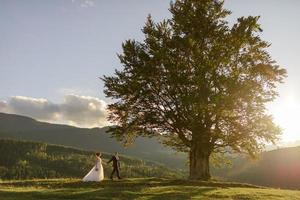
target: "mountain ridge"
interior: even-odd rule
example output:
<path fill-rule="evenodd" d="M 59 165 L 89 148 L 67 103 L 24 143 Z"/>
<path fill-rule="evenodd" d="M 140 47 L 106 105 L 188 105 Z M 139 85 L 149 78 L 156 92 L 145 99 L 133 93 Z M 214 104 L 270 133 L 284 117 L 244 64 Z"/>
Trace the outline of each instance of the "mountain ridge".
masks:
<path fill-rule="evenodd" d="M 45 122 L 41 122 L 29 117 L 14 114 L 0 113 L 0 138 L 7 138 L 41 142 L 74 147 L 86 150 L 112 152 L 118 151 L 119 152 L 130 156 L 137 157 L 148 160 L 152 160 L 164 164 L 169 167 L 182 169 L 185 168 L 186 159 L 186 155 L 182 153 L 177 153 L 171 149 L 162 145 L 154 138 L 144 138 L 140 137 L 136 139 L 135 143 L 130 146 L 125 148 L 121 143 L 112 138 L 110 134 L 106 133 L 108 127 L 98 128 L 80 128 L 68 125 L 54 124 Z"/>
<path fill-rule="evenodd" d="M 4 119 L 7 114 L 0 114 L 0 138 L 9 138 L 22 140 L 37 141 L 53 144 L 63 145 L 91 151 L 113 152 L 118 151 L 123 154 L 140 159 L 149 160 L 163 164 L 168 167 L 176 169 L 182 169 L 187 171 L 186 163 L 187 159 L 185 155 L 179 153 L 176 155 L 174 151 L 169 148 L 162 146 L 159 142 L 152 138 L 138 138 L 135 143 L 130 148 L 125 148 L 107 133 L 105 132 L 107 127 L 103 128 L 89 129 L 85 129 L 62 125 L 54 125 L 36 121 L 32 121 L 29 117 L 29 124 L 35 124 L 35 129 L 25 124 L 28 129 L 22 127 L 22 123 L 18 123 L 18 120 L 9 122 Z M 225 165 L 220 168 L 211 168 L 213 177 L 221 178 L 223 180 L 239 182 L 244 182 L 259 185 L 284 188 L 300 189 L 300 146 L 298 147 L 289 147 L 263 152 L 258 160 L 254 161 L 240 155 L 231 155 L 232 168 Z M 49 126 L 53 128 L 48 129 L 44 128 Z M 20 115 L 17 119 L 23 119 Z M 14 118 L 14 115 L 8 116 Z"/>

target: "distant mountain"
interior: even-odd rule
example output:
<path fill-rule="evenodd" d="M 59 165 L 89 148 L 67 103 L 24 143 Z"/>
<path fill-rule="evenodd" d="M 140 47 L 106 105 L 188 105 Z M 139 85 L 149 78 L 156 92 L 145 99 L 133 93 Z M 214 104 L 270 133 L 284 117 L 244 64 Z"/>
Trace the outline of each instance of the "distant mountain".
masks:
<path fill-rule="evenodd" d="M 279 149 L 290 147 L 295 147 L 300 146 L 300 140 L 294 140 L 296 141 L 283 142 L 285 141 L 280 142 L 275 145 L 267 145 L 265 149 L 266 151 L 270 151 L 274 150 Z"/>
<path fill-rule="evenodd" d="M 214 175 L 221 177 L 224 177 L 228 180 L 233 181 L 244 182 L 259 185 L 275 187 L 284 188 L 296 189 L 300 189 L 300 146 L 298 147 L 292 147 L 274 150 L 262 153 L 261 157 L 257 160 L 250 160 L 244 157 L 240 157 L 232 158 L 232 162 L 233 164 L 231 168 L 227 167 L 219 169 L 214 169 Z"/>
<path fill-rule="evenodd" d="M 64 125 L 60 125 L 40 122 L 30 118 L 22 116 L 0 113 L 0 138 L 11 138 L 24 140 L 37 141 L 74 147 L 92 151 L 112 152 L 117 151 L 126 155 L 146 160 L 151 160 L 173 168 L 186 169 L 186 156 L 181 153 L 176 154 L 173 150 L 163 146 L 154 139 L 144 138 L 138 138 L 134 144 L 126 149 L 106 132 L 107 128 L 98 128 L 90 129 L 80 128 Z M 212 175 L 216 177 L 222 177 L 227 180 L 233 181 L 250 183 L 258 185 L 286 188 L 300 189 L 300 147 L 292 147 L 288 148 L 278 149 L 262 153 L 261 157 L 256 161 L 252 161 L 246 158 L 238 156 L 232 159 L 233 164 L 231 168 L 225 167 L 218 169 L 212 168 Z"/>
<path fill-rule="evenodd" d="M 81 178 L 95 165 L 95 159 L 94 152 L 85 151 L 67 147 L 54 145 L 50 145 L 45 143 L 29 142 L 24 141 L 4 140 L 0 139 L 0 179 L 21 179 L 44 178 Z M 181 172 L 167 168 L 164 166 L 150 161 L 146 161 L 129 157 L 120 154 L 121 166 L 121 174 L 124 178 L 127 177 L 166 177 L 179 178 L 183 176 Z M 106 165 L 105 163 L 111 156 L 110 154 L 104 153 L 102 155 L 105 177 L 109 177 L 112 170 L 110 165 Z"/>
<path fill-rule="evenodd" d="M 107 133 L 106 134 L 107 127 L 90 129 L 84 128 L 79 128 L 71 126 L 47 123 L 38 121 L 28 117 L 12 114 L 0 113 L 0 138 L 8 138 L 43 142 L 74 147 L 91 151 L 118 152 L 131 156 L 138 157 L 142 159 L 151 160 L 164 164 L 169 167 L 176 168 L 185 168 L 186 159 L 186 155 L 181 153 L 175 153 L 172 149 L 162 146 L 156 139 L 142 138 L 143 137 L 137 138 L 136 142 L 128 148 L 124 148 L 123 145 L 118 142 Z"/>

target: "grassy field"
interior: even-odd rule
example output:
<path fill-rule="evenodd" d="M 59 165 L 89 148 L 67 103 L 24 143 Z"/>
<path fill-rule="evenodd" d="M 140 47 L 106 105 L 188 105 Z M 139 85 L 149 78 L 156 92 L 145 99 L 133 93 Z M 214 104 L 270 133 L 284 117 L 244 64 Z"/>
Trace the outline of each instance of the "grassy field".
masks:
<path fill-rule="evenodd" d="M 100 183 L 83 183 L 78 180 L 72 179 L 60 179 L 38 180 L 16 181 L 4 181 L 0 182 L 0 200 L 17 200 L 21 199 L 28 200 L 59 200 L 63 199 L 78 200 L 95 200 L 100 199 L 107 200 L 111 199 L 116 200 L 136 199 L 141 200 L 177 200 L 191 199 L 212 200 L 216 199 L 229 200 L 285 200 L 300 200 L 300 191 L 285 190 L 265 188 L 245 184 L 212 182 L 205 182 L 181 180 L 175 180 L 152 178 L 146 179 L 126 179 L 118 181 L 114 181 L 106 180 Z"/>

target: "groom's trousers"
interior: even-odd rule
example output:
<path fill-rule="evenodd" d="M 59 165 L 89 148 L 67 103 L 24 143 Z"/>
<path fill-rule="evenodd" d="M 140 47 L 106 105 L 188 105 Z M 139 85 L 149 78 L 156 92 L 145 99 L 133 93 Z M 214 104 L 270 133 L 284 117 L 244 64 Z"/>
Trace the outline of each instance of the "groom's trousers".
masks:
<path fill-rule="evenodd" d="M 110 177 L 112 180 L 113 178 L 114 173 L 118 173 L 117 174 L 118 179 L 121 179 L 119 171 L 119 170 L 118 166 L 117 168 L 114 167 Z"/>

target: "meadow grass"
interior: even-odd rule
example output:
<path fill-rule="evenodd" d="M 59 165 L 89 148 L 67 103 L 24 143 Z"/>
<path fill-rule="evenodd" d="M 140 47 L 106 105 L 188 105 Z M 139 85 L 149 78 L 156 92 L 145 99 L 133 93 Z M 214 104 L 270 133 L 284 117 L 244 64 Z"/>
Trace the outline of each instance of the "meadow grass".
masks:
<path fill-rule="evenodd" d="M 0 181 L 0 200 L 17 200 L 21 199 L 28 200 L 88 200 L 131 200 L 135 199 L 140 200 L 177 200 L 191 199 L 212 200 L 216 199 L 229 200 L 300 200 L 300 191 L 292 190 L 284 190 L 260 187 L 252 185 L 235 183 L 213 182 L 194 181 L 182 180 L 176 180 L 153 178 L 139 178 L 135 179 L 126 179 L 118 181 L 105 180 L 100 183 L 83 183 L 77 179 L 59 179 L 37 180 L 5 181 Z"/>

